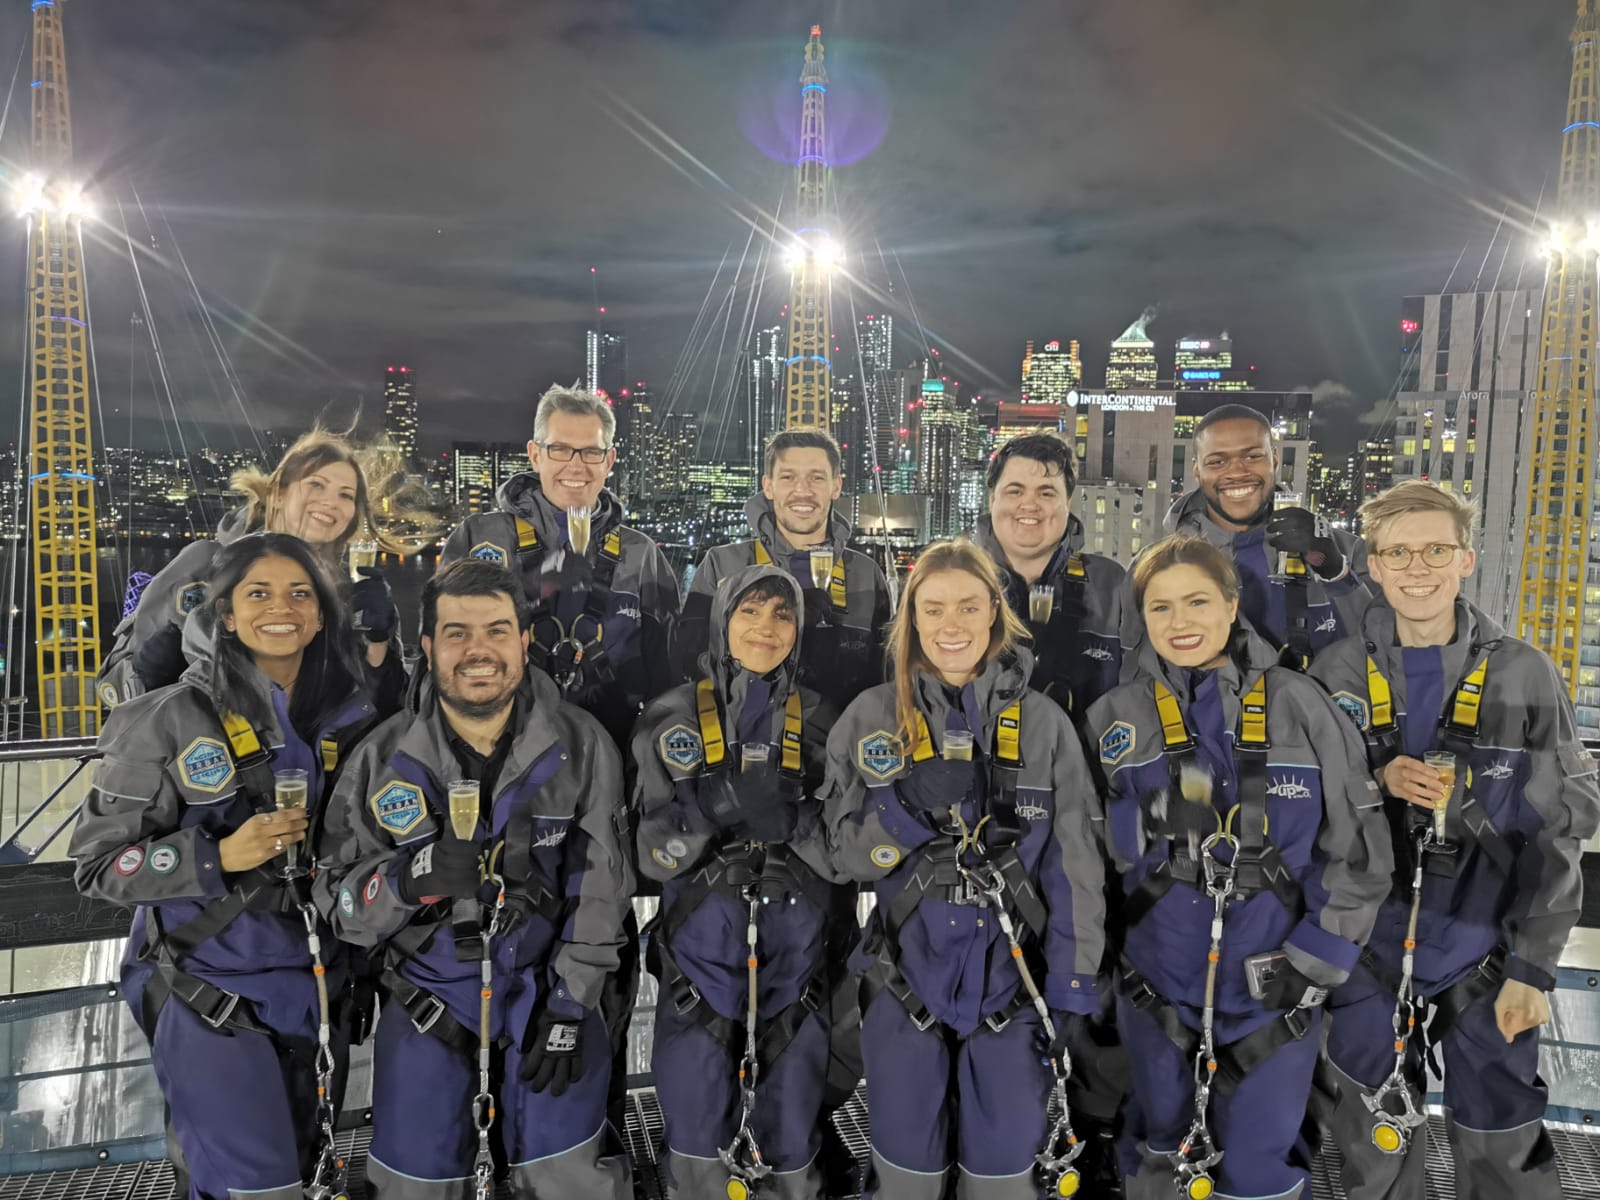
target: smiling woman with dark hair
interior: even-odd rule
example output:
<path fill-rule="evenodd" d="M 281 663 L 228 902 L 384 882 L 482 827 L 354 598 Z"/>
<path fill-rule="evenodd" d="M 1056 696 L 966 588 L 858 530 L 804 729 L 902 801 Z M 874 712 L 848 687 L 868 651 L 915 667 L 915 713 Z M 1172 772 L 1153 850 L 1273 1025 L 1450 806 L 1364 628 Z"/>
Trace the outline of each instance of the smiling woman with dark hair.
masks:
<path fill-rule="evenodd" d="M 152 1060 L 198 1196 L 245 1194 L 296 1200 L 316 1148 L 318 1079 L 314 1064 L 320 1027 L 327 1023 L 299 898 L 303 843 L 319 822 L 328 778 L 341 756 L 379 717 L 362 690 L 349 622 L 311 547 L 286 534 L 258 534 L 223 547 L 210 582 L 213 637 L 208 645 L 190 644 L 191 666 L 180 681 L 115 708 L 100 738 L 102 760 L 71 844 L 84 894 L 137 908 L 122 971 L 126 997 L 152 1044 Z M 322 940 L 323 961 L 336 977 L 343 972 L 337 942 Z M 299 807 L 278 808 L 278 797 L 291 782 L 299 782 Z M 336 1056 L 343 1040 L 330 1030 Z"/>

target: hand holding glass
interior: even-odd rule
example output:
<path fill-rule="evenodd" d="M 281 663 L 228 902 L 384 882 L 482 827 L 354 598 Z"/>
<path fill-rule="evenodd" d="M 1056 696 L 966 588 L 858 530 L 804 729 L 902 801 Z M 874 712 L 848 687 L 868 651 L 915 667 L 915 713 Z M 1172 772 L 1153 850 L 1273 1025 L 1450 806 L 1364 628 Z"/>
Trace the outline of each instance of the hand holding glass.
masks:
<path fill-rule="evenodd" d="M 378 542 L 371 537 L 370 532 L 363 528 L 359 537 L 348 544 L 348 567 L 351 580 L 356 581 L 361 578 L 360 572 L 362 568 L 375 567 Z"/>
<path fill-rule="evenodd" d="M 741 759 L 741 773 L 752 770 L 760 770 L 766 766 L 770 759 L 771 753 L 771 747 L 764 743 L 742 744 L 740 749 Z"/>
<path fill-rule="evenodd" d="M 448 804 L 451 827 L 458 840 L 469 841 L 473 839 L 479 816 L 481 791 L 479 781 L 470 779 L 451 780 L 447 786 Z"/>
<path fill-rule="evenodd" d="M 947 731 L 944 736 L 943 747 L 943 759 L 950 760 L 971 761 L 973 757 L 974 738 L 971 732 L 963 730 Z"/>
<path fill-rule="evenodd" d="M 1448 805 L 1454 790 L 1456 778 L 1456 755 L 1447 751 L 1427 751 L 1423 757 L 1424 763 L 1440 775 L 1442 795 L 1435 803 L 1433 814 L 1435 839 L 1444 842 Z"/>
<path fill-rule="evenodd" d="M 308 802 L 309 786 L 308 773 L 305 769 L 287 768 L 274 771 L 276 805 L 280 809 L 305 808 Z M 293 871 L 298 863 L 298 845 L 292 843 L 284 851 L 286 870 Z"/>
<path fill-rule="evenodd" d="M 1030 620 L 1037 624 L 1046 624 L 1053 614 L 1055 598 L 1054 588 L 1049 585 L 1041 584 L 1031 587 L 1029 594 L 1029 612 Z"/>

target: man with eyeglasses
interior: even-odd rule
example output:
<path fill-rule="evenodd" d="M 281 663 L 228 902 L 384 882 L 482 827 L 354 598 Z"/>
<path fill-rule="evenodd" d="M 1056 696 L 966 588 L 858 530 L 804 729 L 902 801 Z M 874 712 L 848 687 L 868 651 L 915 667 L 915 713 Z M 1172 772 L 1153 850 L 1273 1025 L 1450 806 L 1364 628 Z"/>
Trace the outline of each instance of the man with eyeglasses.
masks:
<path fill-rule="evenodd" d="M 1320 653 L 1311 672 L 1360 730 L 1389 816 L 1397 873 L 1359 967 L 1331 998 L 1327 1051 L 1339 1088 L 1330 1126 L 1343 1157 L 1343 1186 L 1352 1200 L 1424 1200 L 1427 1125 L 1407 1118 L 1424 1104 L 1427 1058 L 1443 1063 L 1445 1102 L 1460 1196 L 1554 1199 L 1562 1194 L 1552 1145 L 1541 1124 L 1549 1096 L 1538 1074 L 1538 1029 L 1548 1022 L 1557 963 L 1582 905 L 1581 844 L 1600 824 L 1595 764 L 1581 743 L 1566 683 L 1546 654 L 1508 633 L 1458 594 L 1474 567 L 1475 506 L 1427 481 L 1401 482 L 1360 509 L 1374 579 L 1382 590 L 1351 636 Z M 1403 1067 L 1397 1071 L 1397 1037 L 1404 1044 Z"/>
<path fill-rule="evenodd" d="M 647 535 L 623 525 L 622 503 L 603 485 L 615 462 L 615 417 L 606 398 L 581 388 L 555 385 L 539 400 L 528 450 L 531 470 L 506 480 L 497 492 L 499 511 L 471 516 L 448 538 L 439 567 L 468 556 L 511 568 L 531 609 L 529 661 L 554 679 L 565 698 L 598 719 L 623 755 L 642 704 L 673 686 L 669 641 L 680 600 L 676 579 L 662 551 Z M 638 924 L 630 908 L 618 970 L 609 978 L 600 1005 L 612 1041 L 613 1059 L 608 1115 L 614 1135 L 621 1136 L 626 1104 L 627 1038 L 639 975 Z"/>
<path fill-rule="evenodd" d="M 1366 583 L 1366 551 L 1359 539 L 1302 507 L 1275 504 L 1280 457 L 1267 416 L 1241 404 L 1226 404 L 1212 410 L 1197 425 L 1192 439 L 1196 488 L 1179 499 L 1165 517 L 1165 530 L 1193 532 L 1229 552 L 1242 579 L 1241 610 L 1258 632 L 1290 655 L 1296 667 L 1304 667 L 1318 651 L 1352 632 L 1371 596 Z"/>
<path fill-rule="evenodd" d="M 552 386 L 540 399 L 528 448 L 531 470 L 504 481 L 497 494 L 499 511 L 471 516 L 448 538 L 439 566 L 468 556 L 510 567 L 520 580 L 533 611 L 529 661 L 554 678 L 566 697 L 598 718 L 622 750 L 643 702 L 673 686 L 668 644 L 680 598 L 676 579 L 661 549 L 646 535 L 623 525 L 622 505 L 604 484 L 616 460 L 614 415 L 605 398 L 576 387 Z"/>

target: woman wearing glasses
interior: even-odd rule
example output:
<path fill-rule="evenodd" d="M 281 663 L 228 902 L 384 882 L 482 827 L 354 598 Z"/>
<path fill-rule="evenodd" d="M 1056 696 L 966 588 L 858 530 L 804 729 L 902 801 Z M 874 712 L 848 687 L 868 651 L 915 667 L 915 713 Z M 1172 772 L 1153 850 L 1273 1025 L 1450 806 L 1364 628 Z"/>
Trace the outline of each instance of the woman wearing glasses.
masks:
<path fill-rule="evenodd" d="M 1355 733 L 1311 679 L 1279 665 L 1276 651 L 1239 617 L 1240 580 L 1226 551 L 1198 537 L 1180 534 L 1165 538 L 1142 553 L 1132 571 L 1134 597 L 1145 627 L 1136 677 L 1090 705 L 1085 722 L 1107 784 L 1106 842 L 1123 889 L 1122 974 L 1117 1020 L 1131 1064 L 1132 1092 L 1146 1129 L 1128 1196 L 1181 1196 L 1292 1197 L 1309 1191 L 1309 1174 L 1294 1155 L 1319 1049 L 1322 999 L 1353 970 L 1389 882 L 1391 861 L 1378 798 L 1362 766 Z"/>
<path fill-rule="evenodd" d="M 1341 1079 L 1334 1129 L 1343 1155 L 1345 1190 L 1355 1200 L 1423 1198 L 1427 1126 L 1416 1118 L 1424 1089 L 1423 1039 L 1442 1050 L 1445 1107 L 1452 1134 L 1458 1192 L 1464 1197 L 1558 1197 L 1561 1193 L 1551 1144 L 1542 1126 L 1548 1093 L 1537 1075 L 1539 1027 L 1548 1022 L 1557 961 L 1581 909 L 1580 841 L 1594 833 L 1600 812 L 1594 764 L 1580 742 L 1566 683 L 1545 654 L 1509 634 L 1458 594 L 1474 567 L 1476 509 L 1469 501 L 1425 481 L 1405 481 L 1361 507 L 1371 571 L 1383 594 L 1366 612 L 1360 632 L 1319 655 L 1313 673 L 1360 730 L 1387 808 L 1397 872 L 1360 969 L 1331 998 L 1329 1056 Z M 1414 1015 L 1417 1030 L 1397 1057 L 1393 1024 L 1398 1011 L 1403 1032 Z"/>
<path fill-rule="evenodd" d="M 401 472 L 380 453 L 357 450 L 343 435 L 317 427 L 298 438 L 271 473 L 252 467 L 234 473 L 231 489 L 245 497 L 245 503 L 223 520 L 215 537 L 193 541 L 147 583 L 115 631 L 115 641 L 102 666 L 96 685 L 102 701 L 111 706 L 179 680 L 188 664 L 182 639 L 188 614 L 206 601 L 205 583 L 223 547 L 250 532 L 290 533 L 312 547 L 331 578 L 346 579 L 346 553 L 354 539 L 371 539 L 374 549 L 407 554 L 416 549 L 381 534 L 375 508 L 394 510 L 395 504 L 375 504 L 370 489 L 399 483 Z M 373 692 L 394 708 L 403 689 L 404 674 L 395 634 L 398 617 L 391 592 L 380 572 L 368 563 L 350 588 L 349 601 L 366 644 L 367 673 Z M 196 632 L 203 642 L 208 629 Z"/>

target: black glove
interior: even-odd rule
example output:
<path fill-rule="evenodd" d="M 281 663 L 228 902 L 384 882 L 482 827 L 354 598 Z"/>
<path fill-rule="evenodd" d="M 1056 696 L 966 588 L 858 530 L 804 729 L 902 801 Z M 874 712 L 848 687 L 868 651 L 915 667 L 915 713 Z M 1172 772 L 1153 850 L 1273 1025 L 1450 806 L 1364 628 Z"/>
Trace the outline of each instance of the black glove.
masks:
<path fill-rule="evenodd" d="M 915 810 L 941 815 L 975 793 L 980 765 L 974 760 L 963 760 L 936 758 L 913 764 L 909 773 L 895 783 L 901 800 Z"/>
<path fill-rule="evenodd" d="M 477 897 L 481 876 L 479 850 L 475 842 L 448 837 L 426 845 L 414 857 L 409 869 L 399 877 L 398 890 L 403 900 L 410 904 L 421 904 L 425 898 L 442 897 L 469 899 Z"/>
<path fill-rule="evenodd" d="M 584 556 L 570 549 L 558 549 L 547 554 L 541 562 L 537 585 L 542 599 L 549 600 L 566 593 L 587 593 L 594 584 L 594 575 L 592 566 Z"/>
<path fill-rule="evenodd" d="M 560 1097 L 582 1074 L 584 1029 L 582 1020 L 561 1015 L 547 1008 L 541 1011 L 528 1025 L 521 1048 L 523 1058 L 519 1073 L 535 1092 L 548 1090 L 551 1096 Z"/>
<path fill-rule="evenodd" d="M 1332 580 L 1342 575 L 1346 567 L 1346 561 L 1335 539 L 1332 526 L 1321 516 L 1299 507 L 1276 508 L 1268 519 L 1265 538 L 1275 550 L 1301 555 L 1309 567 L 1323 579 Z"/>
<path fill-rule="evenodd" d="M 797 814 L 794 806 L 783 799 L 781 774 L 770 765 L 736 772 L 730 769 L 714 770 L 701 775 L 697 781 L 697 807 L 714 828 L 747 840 L 783 842 L 793 835 Z"/>
<path fill-rule="evenodd" d="M 144 640 L 135 652 L 132 665 L 135 675 L 147 691 L 176 683 L 186 670 L 188 663 L 182 649 L 182 626 L 169 624 L 153 635 Z"/>
<path fill-rule="evenodd" d="M 386 642 L 397 624 L 398 613 L 392 590 L 380 569 L 375 567 L 358 567 L 358 573 L 361 577 L 352 585 L 350 601 L 356 628 L 362 630 L 368 643 Z"/>
<path fill-rule="evenodd" d="M 1051 1009 L 1051 1019 L 1056 1031 L 1054 1039 L 1047 1046 L 1047 1054 L 1050 1059 L 1071 1061 L 1074 1049 L 1082 1044 L 1085 1036 L 1088 1019 L 1086 1015 Z M 1041 1027 L 1041 1041 L 1043 1032 Z"/>

